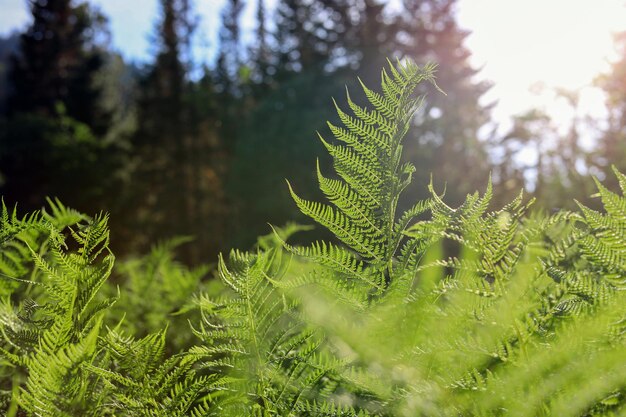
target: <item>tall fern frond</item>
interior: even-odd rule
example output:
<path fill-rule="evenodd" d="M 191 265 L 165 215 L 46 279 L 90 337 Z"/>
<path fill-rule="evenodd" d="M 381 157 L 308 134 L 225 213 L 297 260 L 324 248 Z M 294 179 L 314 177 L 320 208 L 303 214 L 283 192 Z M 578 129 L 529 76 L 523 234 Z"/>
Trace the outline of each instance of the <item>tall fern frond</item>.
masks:
<path fill-rule="evenodd" d="M 319 186 L 331 205 L 305 200 L 298 196 L 289 182 L 289 190 L 295 202 L 302 212 L 331 231 L 348 249 L 339 249 L 329 243 L 317 243 L 308 249 L 298 249 L 288 246 L 293 252 L 333 269 L 345 283 L 348 293 L 352 292 L 357 298 L 361 298 L 360 294 L 381 295 L 389 285 L 401 241 L 408 240 L 402 233 L 412 219 L 423 211 L 416 207 L 397 219 L 397 208 L 400 194 L 410 183 L 415 168 L 410 164 L 401 164 L 402 140 L 411 123 L 414 114 L 422 104 L 423 97 L 414 95 L 417 85 L 424 81 L 434 83 L 435 66 L 430 64 L 420 68 L 410 60 L 382 70 L 382 93 L 376 93 L 361 83 L 369 107 L 364 107 L 355 103 L 348 92 L 346 96 L 350 113 L 344 111 L 334 102 L 342 127 L 329 123 L 329 128 L 338 144 L 332 144 L 319 137 L 333 159 L 337 179 L 324 176 L 318 165 L 317 170 Z M 404 246 L 404 258 L 410 258 L 417 251 L 422 251 L 425 245 L 416 244 L 416 237 Z"/>

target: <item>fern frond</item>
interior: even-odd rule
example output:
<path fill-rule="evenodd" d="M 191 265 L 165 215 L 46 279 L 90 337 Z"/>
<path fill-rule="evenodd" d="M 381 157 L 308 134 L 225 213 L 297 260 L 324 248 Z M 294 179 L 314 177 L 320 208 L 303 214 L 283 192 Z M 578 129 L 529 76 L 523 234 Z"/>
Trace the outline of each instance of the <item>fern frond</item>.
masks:
<path fill-rule="evenodd" d="M 219 384 L 220 375 L 197 375 L 193 369 L 193 362 L 181 355 L 165 357 L 165 335 L 167 331 L 163 330 L 140 339 L 136 339 L 114 331 L 109 331 L 106 337 L 106 353 L 104 358 L 100 359 L 100 366 L 89 364 L 85 365 L 85 369 L 101 378 L 105 384 L 102 388 L 107 395 L 107 401 L 98 412 L 105 413 L 156 417 L 198 415 L 206 411 L 206 406 L 199 399 L 211 386 Z"/>
<path fill-rule="evenodd" d="M 324 360 L 316 354 L 322 342 L 320 335 L 302 321 L 296 309 L 297 303 L 288 300 L 277 288 L 281 281 L 282 260 L 278 249 L 254 255 L 233 251 L 228 262 L 220 255 L 218 275 L 232 291 L 232 295 L 219 300 L 201 297 L 197 301 L 204 317 L 199 330 L 194 330 L 204 344 L 190 349 L 189 354 L 202 368 L 228 376 L 229 380 L 222 381 L 225 387 L 214 387 L 209 410 L 219 410 L 219 415 L 253 415 L 256 409 L 265 413 L 279 413 L 298 409 L 327 383 L 323 381 L 326 376 L 335 372 L 338 363 Z"/>
<path fill-rule="evenodd" d="M 381 296 L 393 278 L 392 270 L 401 242 L 407 238 L 403 233 L 409 222 L 426 209 L 426 205 L 413 208 L 400 219 L 396 219 L 397 204 L 401 193 L 410 183 L 415 169 L 411 163 L 401 164 L 402 139 L 416 110 L 421 106 L 423 97 L 414 97 L 416 86 L 423 81 L 433 81 L 435 67 L 431 65 L 420 67 L 408 61 L 382 72 L 382 95 L 373 91 L 361 84 L 370 107 L 357 104 L 348 91 L 346 96 L 348 105 L 352 114 L 345 113 L 333 99 L 338 116 L 344 127 L 337 127 L 329 122 L 330 131 L 341 144 L 335 145 L 320 139 L 333 159 L 333 164 L 339 178 L 334 180 L 323 175 L 318 166 L 317 171 L 320 188 L 334 207 L 320 203 L 305 200 L 298 196 L 288 181 L 288 187 L 295 202 L 303 213 L 330 230 L 358 257 L 359 268 L 346 275 L 348 279 L 356 272 L 370 282 L 370 289 L 357 290 Z M 336 271 L 332 265 L 344 266 L 351 255 L 344 251 L 317 249 L 313 248 L 307 251 L 296 250 L 291 246 L 286 247 L 295 254 L 318 261 Z M 416 250 L 423 249 L 425 245 L 415 243 L 409 246 Z M 406 257 L 414 258 L 413 254 L 405 253 Z M 361 270 L 369 272 L 364 275 Z"/>
<path fill-rule="evenodd" d="M 369 259 L 382 260 L 381 243 L 381 236 L 377 233 L 375 229 L 359 227 L 356 223 L 340 210 L 334 209 L 330 206 L 315 202 L 304 200 L 297 196 L 288 182 L 290 192 L 294 200 L 302 212 L 326 227 L 330 230 L 347 245 L 353 249 L 362 256 Z"/>
<path fill-rule="evenodd" d="M 48 204 L 49 210 L 45 208 L 42 211 L 42 217 L 53 225 L 59 230 L 63 230 L 65 228 L 88 220 L 89 217 L 78 211 L 63 205 L 59 199 L 45 198 Z"/>
<path fill-rule="evenodd" d="M 70 343 L 69 340 L 64 340 L 60 344 L 59 334 L 66 331 L 55 331 L 55 338 L 43 344 L 28 361 L 29 376 L 25 386 L 20 395 L 20 404 L 26 410 L 34 415 L 45 417 L 69 416 L 81 409 L 84 404 L 85 398 L 83 398 L 86 380 L 77 376 L 83 363 L 89 362 L 95 351 L 99 328 L 98 324 L 90 330 L 87 336 L 76 343 Z"/>
<path fill-rule="evenodd" d="M 597 270 L 602 271 L 604 279 L 612 285 L 623 290 L 626 286 L 626 193 L 621 196 L 606 189 L 597 179 L 596 184 L 606 213 L 602 214 L 579 204 L 585 221 L 590 230 L 578 229 L 574 237 L 581 250 L 583 257 L 593 265 Z M 621 187 L 624 180 L 624 175 L 615 169 L 614 170 Z"/>
<path fill-rule="evenodd" d="M 21 218 L 17 216 L 17 206 L 10 213 L 2 199 L 0 209 L 0 296 L 7 296 L 13 294 L 20 286 L 20 279 L 24 279 L 32 266 L 31 248 L 39 249 L 47 237 L 49 228 L 39 212 L 33 212 Z"/>

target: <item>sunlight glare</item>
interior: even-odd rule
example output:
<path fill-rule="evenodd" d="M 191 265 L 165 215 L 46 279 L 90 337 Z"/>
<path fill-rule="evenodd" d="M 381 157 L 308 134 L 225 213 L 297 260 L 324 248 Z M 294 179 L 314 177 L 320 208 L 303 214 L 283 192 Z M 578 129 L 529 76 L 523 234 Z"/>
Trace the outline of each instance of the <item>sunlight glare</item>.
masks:
<path fill-rule="evenodd" d="M 626 29 L 626 2 L 622 0 L 531 0 L 518 1 L 461 0 L 459 4 L 458 15 L 460 25 L 472 32 L 467 41 L 467 46 L 472 50 L 474 65 L 484 68 L 478 77 L 496 80 L 496 84 L 486 96 L 487 101 L 499 101 L 493 115 L 498 119 L 527 110 L 531 107 L 550 107 L 554 99 L 554 94 L 544 94 L 545 90 L 561 87 L 574 91 L 588 87 L 598 75 L 609 68 L 608 62 L 616 57 L 612 34 Z M 598 101 L 597 94 L 589 93 L 593 98 L 583 100 L 582 106 L 594 113 Z M 540 84 L 545 87 L 539 91 L 531 91 L 531 86 Z"/>

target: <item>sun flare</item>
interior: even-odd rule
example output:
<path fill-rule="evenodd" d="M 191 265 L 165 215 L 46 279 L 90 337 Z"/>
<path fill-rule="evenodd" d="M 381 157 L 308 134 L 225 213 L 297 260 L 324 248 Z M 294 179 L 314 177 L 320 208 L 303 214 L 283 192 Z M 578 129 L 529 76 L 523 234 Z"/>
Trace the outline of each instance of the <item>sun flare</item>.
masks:
<path fill-rule="evenodd" d="M 615 55 L 612 33 L 626 30 L 626 3 L 622 0 L 549 0 L 503 1 L 473 0 L 470 9 L 469 0 L 459 2 L 459 22 L 472 32 L 468 40 L 468 45 L 474 53 L 475 63 L 484 68 L 481 74 L 485 78 L 498 80 L 489 97 L 508 97 L 500 101 L 498 110 L 508 114 L 522 111 L 545 100 L 538 97 L 537 88 L 530 88 L 538 85 L 550 88 L 580 89 L 590 85 L 597 75 L 608 69 L 608 63 Z"/>

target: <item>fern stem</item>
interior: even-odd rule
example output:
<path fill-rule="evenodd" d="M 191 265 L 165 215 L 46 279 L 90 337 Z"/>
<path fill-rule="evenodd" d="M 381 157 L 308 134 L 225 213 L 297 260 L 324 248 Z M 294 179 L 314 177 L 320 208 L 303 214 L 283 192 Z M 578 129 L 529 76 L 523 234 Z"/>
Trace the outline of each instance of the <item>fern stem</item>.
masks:
<path fill-rule="evenodd" d="M 7 413 L 6 417 L 16 417 L 18 410 L 18 397 L 20 385 L 20 381 L 19 374 L 17 373 L 13 375 L 12 381 L 11 402 L 9 407 Z"/>

